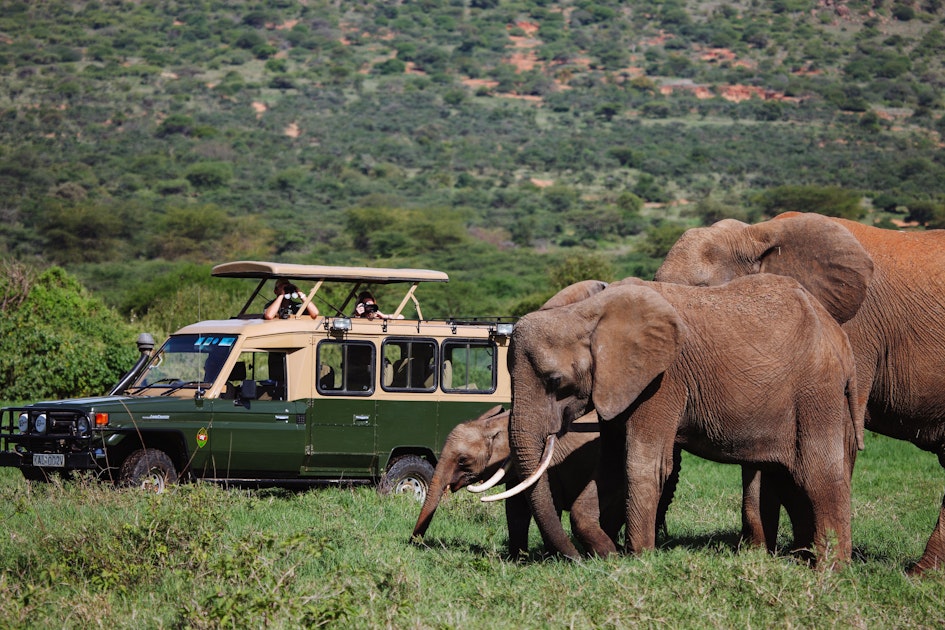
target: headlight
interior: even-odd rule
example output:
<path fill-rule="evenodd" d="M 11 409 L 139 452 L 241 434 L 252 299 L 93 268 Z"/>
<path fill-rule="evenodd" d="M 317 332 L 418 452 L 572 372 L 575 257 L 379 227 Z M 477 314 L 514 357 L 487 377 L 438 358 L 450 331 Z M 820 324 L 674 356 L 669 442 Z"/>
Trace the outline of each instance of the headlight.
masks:
<path fill-rule="evenodd" d="M 87 418 L 81 415 L 77 420 L 76 427 L 77 425 L 77 435 L 80 437 L 86 437 L 89 432 L 89 422 Z"/>
<path fill-rule="evenodd" d="M 47 419 L 46 414 L 42 413 L 35 418 L 34 424 L 34 428 L 36 432 L 41 434 L 46 432 L 47 426 Z"/>
<path fill-rule="evenodd" d="M 20 434 L 25 434 L 28 432 L 29 424 L 29 418 L 27 413 L 22 413 L 18 419 L 18 426 Z"/>

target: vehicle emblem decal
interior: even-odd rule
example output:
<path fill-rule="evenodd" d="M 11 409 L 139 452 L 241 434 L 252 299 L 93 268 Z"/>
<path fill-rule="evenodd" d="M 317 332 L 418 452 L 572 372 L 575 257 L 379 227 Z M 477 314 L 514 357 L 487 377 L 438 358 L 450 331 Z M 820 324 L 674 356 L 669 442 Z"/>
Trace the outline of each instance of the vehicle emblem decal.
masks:
<path fill-rule="evenodd" d="M 197 446 L 200 448 L 204 447 L 208 440 L 208 431 L 205 427 L 198 430 L 196 437 Z"/>

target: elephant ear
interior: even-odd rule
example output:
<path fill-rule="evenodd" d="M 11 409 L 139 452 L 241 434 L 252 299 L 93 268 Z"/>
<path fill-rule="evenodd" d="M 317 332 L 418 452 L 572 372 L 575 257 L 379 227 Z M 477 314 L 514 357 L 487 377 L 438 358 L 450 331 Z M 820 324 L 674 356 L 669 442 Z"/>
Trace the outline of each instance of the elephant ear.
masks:
<path fill-rule="evenodd" d="M 596 299 L 586 301 L 587 307 L 598 308 L 599 319 L 590 336 L 591 352 L 593 363 L 593 403 L 601 419 L 609 420 L 628 408 L 654 379 L 667 370 L 679 354 L 686 332 L 686 327 L 676 311 L 661 295 L 645 282 L 628 278 L 602 292 Z"/>
<path fill-rule="evenodd" d="M 539 310 L 545 310 L 569 305 L 586 299 L 602 291 L 607 287 L 607 283 L 596 280 L 586 280 L 569 285 L 561 290 L 541 306 Z"/>
<path fill-rule="evenodd" d="M 752 244 L 749 248 L 757 253 L 758 272 L 793 277 L 818 299 L 836 321 L 843 324 L 854 316 L 862 303 L 873 274 L 873 261 L 861 244 L 848 230 L 826 217 L 815 213 L 789 213 L 772 220 L 748 226 L 746 232 Z"/>

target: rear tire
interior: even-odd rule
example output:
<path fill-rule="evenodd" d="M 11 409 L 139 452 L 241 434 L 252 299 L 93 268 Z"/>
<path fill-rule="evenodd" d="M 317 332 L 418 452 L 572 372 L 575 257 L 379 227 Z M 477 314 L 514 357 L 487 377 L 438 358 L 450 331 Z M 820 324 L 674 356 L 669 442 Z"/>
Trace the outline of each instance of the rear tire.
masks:
<path fill-rule="evenodd" d="M 423 503 L 433 479 L 434 469 L 433 465 L 421 457 L 414 455 L 409 455 L 399 458 L 390 463 L 385 474 L 378 485 L 378 493 L 382 495 L 397 494 L 405 494 L 415 497 L 418 502 Z"/>
<path fill-rule="evenodd" d="M 178 480 L 178 474 L 172 461 L 166 453 L 158 449 L 141 449 L 132 453 L 122 464 L 119 475 L 119 484 L 157 493 L 164 492 L 169 485 L 175 484 Z"/>

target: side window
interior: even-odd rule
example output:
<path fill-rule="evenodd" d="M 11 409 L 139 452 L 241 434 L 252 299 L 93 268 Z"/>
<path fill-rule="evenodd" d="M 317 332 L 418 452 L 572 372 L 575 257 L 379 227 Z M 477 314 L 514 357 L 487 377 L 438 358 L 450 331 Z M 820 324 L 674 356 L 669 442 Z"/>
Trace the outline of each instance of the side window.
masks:
<path fill-rule="evenodd" d="M 458 341 L 445 341 L 443 348 L 441 371 L 441 389 L 450 392 L 473 392 L 490 393 L 496 390 L 496 355 L 495 346 L 491 342 L 479 340 Z"/>
<path fill-rule="evenodd" d="M 249 351 L 241 353 L 236 363 L 227 378 L 227 382 L 222 393 L 223 398 L 235 398 L 241 387 L 243 381 L 255 381 L 258 400 L 286 400 L 288 394 L 287 389 L 286 352 Z"/>
<path fill-rule="evenodd" d="M 362 342 L 349 342 L 323 341 L 318 345 L 317 360 L 317 390 L 322 394 L 349 395 L 368 395 L 373 393 L 375 378 L 375 349 L 373 344 Z"/>
<path fill-rule="evenodd" d="M 436 387 L 436 343 L 432 340 L 402 339 L 387 339 L 383 346 L 383 363 L 382 386 L 385 391 L 414 390 L 433 391 Z"/>

